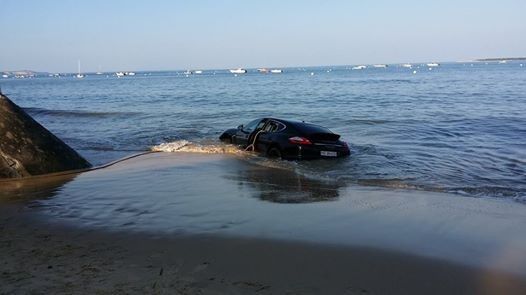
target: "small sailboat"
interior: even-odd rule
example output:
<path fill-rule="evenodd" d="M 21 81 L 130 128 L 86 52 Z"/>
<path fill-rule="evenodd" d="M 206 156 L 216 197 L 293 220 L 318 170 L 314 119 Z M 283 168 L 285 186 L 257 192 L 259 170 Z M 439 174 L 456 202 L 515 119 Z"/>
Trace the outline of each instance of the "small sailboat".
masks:
<path fill-rule="evenodd" d="M 247 73 L 247 70 L 240 68 L 236 68 L 238 69 L 232 69 L 228 70 L 231 72 L 229 73 L 236 74 L 242 74 Z"/>
<path fill-rule="evenodd" d="M 117 72 L 114 74 L 118 77 L 122 77 L 125 76 L 125 73 L 123 72 Z"/>
<path fill-rule="evenodd" d="M 86 77 L 82 74 L 81 73 L 80 64 L 80 60 L 78 60 L 78 72 L 76 76 L 76 78 L 83 78 Z"/>

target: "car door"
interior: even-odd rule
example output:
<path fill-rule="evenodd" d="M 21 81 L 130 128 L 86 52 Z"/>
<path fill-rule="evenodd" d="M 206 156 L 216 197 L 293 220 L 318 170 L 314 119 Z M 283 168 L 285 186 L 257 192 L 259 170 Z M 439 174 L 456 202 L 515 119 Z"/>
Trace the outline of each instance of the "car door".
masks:
<path fill-rule="evenodd" d="M 256 150 L 262 153 L 266 153 L 269 148 L 273 142 L 274 134 L 274 133 L 283 129 L 281 123 L 272 120 L 267 122 L 263 128 L 263 132 L 259 135 L 257 140 L 256 141 Z"/>
<path fill-rule="evenodd" d="M 247 146 L 251 143 L 248 142 L 251 137 L 251 135 L 257 128 L 262 122 L 262 119 L 257 119 L 252 121 L 245 125 L 241 125 L 239 126 L 233 139 L 233 142 L 238 145 Z"/>

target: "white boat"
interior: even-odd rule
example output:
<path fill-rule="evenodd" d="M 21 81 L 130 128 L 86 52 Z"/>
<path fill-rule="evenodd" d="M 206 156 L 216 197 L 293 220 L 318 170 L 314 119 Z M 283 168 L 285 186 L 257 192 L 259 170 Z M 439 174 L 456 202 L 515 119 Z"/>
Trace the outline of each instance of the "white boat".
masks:
<path fill-rule="evenodd" d="M 437 63 L 436 63 L 427 63 L 426 65 L 429 67 L 437 67 L 441 65 Z"/>
<path fill-rule="evenodd" d="M 193 72 L 196 74 L 201 74 L 204 72 L 201 70 L 197 70 Z"/>
<path fill-rule="evenodd" d="M 267 73 L 270 71 L 268 69 L 264 68 L 260 68 L 256 70 L 260 73 Z"/>
<path fill-rule="evenodd" d="M 114 74 L 118 77 L 122 77 L 125 76 L 125 73 L 123 72 L 117 72 Z"/>
<path fill-rule="evenodd" d="M 81 74 L 80 65 L 80 60 L 78 60 L 78 72 L 76 76 L 76 78 L 84 78 L 84 75 Z"/>
<path fill-rule="evenodd" d="M 130 76 L 134 76 L 137 74 L 134 72 L 126 72 L 125 75 Z"/>
<path fill-rule="evenodd" d="M 284 72 L 280 69 L 273 69 L 269 71 L 272 73 L 280 73 Z"/>
<path fill-rule="evenodd" d="M 358 65 L 360 66 L 356 66 L 352 67 L 352 70 L 362 70 L 367 68 L 367 66 L 363 65 Z"/>
<path fill-rule="evenodd" d="M 497 63 L 502 64 L 503 64 L 507 63 L 507 60 L 501 60 Z"/>
<path fill-rule="evenodd" d="M 412 64 L 402 64 L 402 67 L 407 68 L 412 68 Z"/>
<path fill-rule="evenodd" d="M 229 73 L 238 74 L 242 74 L 247 73 L 247 70 L 240 68 L 236 68 L 238 69 L 232 69 L 228 70 L 231 72 Z"/>
<path fill-rule="evenodd" d="M 4 74 L 3 73 L 2 78 L 8 78 L 10 77 L 6 74 Z"/>
<path fill-rule="evenodd" d="M 387 68 L 388 66 L 389 65 L 381 64 L 376 64 L 372 66 L 375 68 Z"/>

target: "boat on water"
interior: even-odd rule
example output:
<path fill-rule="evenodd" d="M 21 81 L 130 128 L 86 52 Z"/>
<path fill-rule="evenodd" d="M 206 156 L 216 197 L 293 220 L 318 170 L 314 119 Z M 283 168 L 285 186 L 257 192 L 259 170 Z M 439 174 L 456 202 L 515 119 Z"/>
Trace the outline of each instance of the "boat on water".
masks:
<path fill-rule="evenodd" d="M 358 65 L 360 66 L 356 66 L 352 67 L 352 70 L 362 70 L 367 68 L 367 66 L 363 65 Z"/>
<path fill-rule="evenodd" d="M 183 75 L 188 75 L 186 76 L 191 75 L 194 73 L 194 72 L 190 70 L 187 70 L 183 72 Z"/>
<path fill-rule="evenodd" d="M 402 67 L 407 68 L 412 68 L 412 64 L 402 64 Z"/>
<path fill-rule="evenodd" d="M 256 70 L 260 73 L 267 73 L 270 71 L 268 69 L 264 68 L 259 68 Z"/>
<path fill-rule="evenodd" d="M 386 68 L 389 66 L 385 64 L 376 64 L 372 66 L 375 68 Z"/>
<path fill-rule="evenodd" d="M 434 63 L 427 63 L 426 65 L 429 67 L 437 67 L 441 65 L 438 63 L 436 63 L 432 62 Z"/>
<path fill-rule="evenodd" d="M 247 73 L 247 70 L 246 69 L 238 68 L 236 69 L 232 69 L 228 70 L 231 72 L 229 73 L 236 74 L 242 74 Z"/>
<path fill-rule="evenodd" d="M 82 74 L 81 73 L 81 69 L 80 60 L 78 60 L 78 72 L 76 76 L 76 78 L 83 78 L 86 77 Z"/>
<path fill-rule="evenodd" d="M 501 60 L 497 63 L 502 64 L 503 64 L 507 63 L 507 60 Z"/>
<path fill-rule="evenodd" d="M 197 74 L 201 74 L 204 72 L 201 70 L 195 70 L 194 73 Z"/>
<path fill-rule="evenodd" d="M 280 69 L 273 69 L 269 71 L 272 73 L 280 73 L 284 72 Z"/>
<path fill-rule="evenodd" d="M 134 76 L 137 74 L 134 72 L 125 72 L 119 71 L 121 72 L 117 72 L 114 74 L 118 77 L 129 76 Z"/>
<path fill-rule="evenodd" d="M 2 78 L 8 78 L 10 77 L 6 74 L 4 74 L 3 73 Z"/>

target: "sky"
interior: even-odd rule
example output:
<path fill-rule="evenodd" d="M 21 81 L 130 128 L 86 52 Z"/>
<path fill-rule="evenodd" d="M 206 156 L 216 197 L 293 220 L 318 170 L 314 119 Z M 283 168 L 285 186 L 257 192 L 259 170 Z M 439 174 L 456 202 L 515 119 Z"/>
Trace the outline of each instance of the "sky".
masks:
<path fill-rule="evenodd" d="M 203 69 L 211 69 L 332 65 L 352 65 L 356 64 L 470 60 L 476 58 L 526 56 L 526 0 L 477 1 L 473 0 L 447 0 L 437 1 L 415 0 L 346 0 L 305 1 L 293 0 L 195 0 L 191 1 L 163 0 L 142 1 L 106 0 L 0 0 L 0 70 L 17 70 L 24 69 L 53 72 L 75 72 L 80 59 L 83 72 L 101 71 Z"/>

